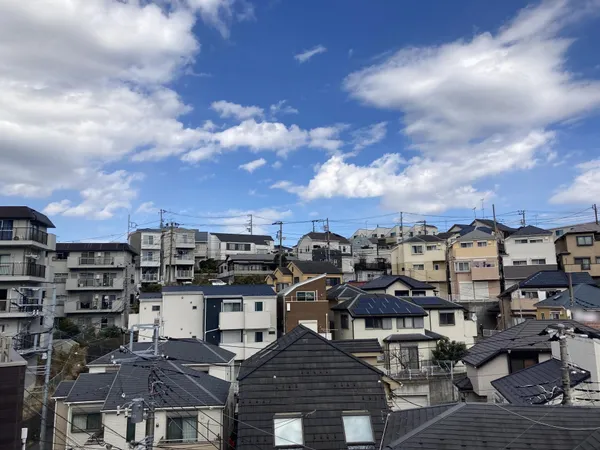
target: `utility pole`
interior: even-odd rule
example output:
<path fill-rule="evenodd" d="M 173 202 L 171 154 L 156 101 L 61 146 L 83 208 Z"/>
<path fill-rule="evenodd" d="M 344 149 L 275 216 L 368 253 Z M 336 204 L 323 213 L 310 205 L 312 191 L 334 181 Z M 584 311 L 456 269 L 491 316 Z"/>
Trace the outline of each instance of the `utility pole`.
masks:
<path fill-rule="evenodd" d="M 312 231 L 315 232 L 315 224 L 322 221 L 320 220 L 322 219 L 317 219 L 315 220 L 311 220 L 312 224 Z"/>
<path fill-rule="evenodd" d="M 401 210 L 400 215 L 400 237 L 401 243 L 403 240 L 403 213 Z"/>
<path fill-rule="evenodd" d="M 568 361 L 567 337 L 566 332 L 565 325 L 560 322 L 557 326 L 560 351 L 561 365 L 561 373 L 563 393 L 562 405 L 568 406 L 572 406 L 571 391 L 571 385 Z"/>
<path fill-rule="evenodd" d="M 504 243 L 501 241 L 500 236 L 498 230 L 498 226 L 496 218 L 495 208 L 495 204 L 493 204 L 492 209 L 494 225 L 494 232 L 496 237 L 498 258 L 498 262 L 500 281 L 500 291 L 504 293 L 505 287 L 505 279 L 504 272 L 502 255 Z M 504 322 L 504 316 L 503 319 Z"/>
<path fill-rule="evenodd" d="M 526 224 L 526 215 L 525 217 L 526 211 L 524 210 L 519 210 L 518 213 L 519 214 L 522 216 L 521 222 L 521 226 L 523 226 L 523 228 Z"/>
<path fill-rule="evenodd" d="M 164 225 L 163 214 L 166 213 L 166 210 L 162 209 L 159 210 L 160 218 L 160 228 L 163 229 L 164 227 Z"/>
<path fill-rule="evenodd" d="M 329 224 L 329 220 L 327 217 L 326 222 L 326 226 L 327 250 L 327 261 L 330 262 L 330 237 Z"/>
<path fill-rule="evenodd" d="M 249 224 L 248 228 L 247 228 L 250 233 L 250 235 L 253 235 L 253 215 L 251 214 L 249 214 Z"/>
<path fill-rule="evenodd" d="M 282 268 L 283 266 L 283 254 L 282 243 L 283 239 L 282 230 L 283 223 L 282 221 L 278 221 L 271 224 L 274 225 L 279 225 L 278 237 L 279 239 L 279 247 L 278 251 L 279 257 L 279 267 Z M 313 225 L 314 227 L 314 222 Z"/>
<path fill-rule="evenodd" d="M 567 273 L 569 284 L 570 305 L 571 311 L 572 312 L 574 305 L 574 295 L 572 279 L 572 275 L 569 271 L 569 273 Z"/>
<path fill-rule="evenodd" d="M 599 225 L 598 212 L 597 205 L 595 204 L 593 204 L 592 208 L 593 208 L 595 216 L 595 224 L 598 225 Z"/>
<path fill-rule="evenodd" d="M 172 280 L 172 273 L 173 269 L 172 264 L 173 255 L 174 239 L 174 224 L 171 220 L 170 225 L 170 238 L 169 257 L 169 261 L 168 278 L 169 284 Z"/>
<path fill-rule="evenodd" d="M 160 264 L 159 268 L 160 276 L 159 281 L 164 283 L 165 279 L 165 267 L 164 263 L 165 259 L 164 248 L 164 224 L 163 215 L 166 211 L 163 209 L 159 209 L 160 221 L 160 248 L 159 252 Z"/>
<path fill-rule="evenodd" d="M 424 235 L 427 235 L 427 227 L 426 220 L 423 220 L 423 227 Z"/>
<path fill-rule="evenodd" d="M 485 219 L 484 201 L 484 198 L 481 199 L 481 204 L 482 218 Z"/>
<path fill-rule="evenodd" d="M 50 329 L 47 343 L 46 360 L 43 393 L 43 400 L 41 416 L 40 443 L 40 450 L 45 450 L 46 446 L 46 437 L 47 423 L 48 407 L 49 383 L 51 370 L 53 346 L 53 342 L 54 320 L 56 304 L 56 285 L 54 283 L 52 289 L 52 302 L 50 308 L 50 313 L 49 317 L 50 325 Z"/>
<path fill-rule="evenodd" d="M 476 213 L 477 207 L 473 207 L 472 209 L 474 213 L 474 219 L 476 219 Z"/>

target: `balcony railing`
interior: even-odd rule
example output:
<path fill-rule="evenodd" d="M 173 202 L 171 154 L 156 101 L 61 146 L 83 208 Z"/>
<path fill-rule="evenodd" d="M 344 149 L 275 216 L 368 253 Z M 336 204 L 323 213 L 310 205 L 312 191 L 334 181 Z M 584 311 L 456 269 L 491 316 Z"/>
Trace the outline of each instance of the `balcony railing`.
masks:
<path fill-rule="evenodd" d="M 354 266 L 355 270 L 375 270 L 386 271 L 391 269 L 391 263 L 383 262 L 377 262 L 373 263 L 363 262 L 362 261 L 357 263 Z"/>
<path fill-rule="evenodd" d="M 455 373 L 453 374 L 466 372 L 466 368 L 464 365 L 454 366 L 449 362 L 440 362 L 432 360 L 419 360 L 409 361 L 411 360 L 400 363 L 392 362 L 390 366 L 386 363 L 385 373 L 395 379 L 404 379 L 404 380 L 428 378 L 435 376 L 444 375 L 449 376 L 451 371 Z M 386 359 L 389 357 L 386 353 Z"/>
<path fill-rule="evenodd" d="M 45 271 L 46 267 L 42 265 L 34 263 L 23 263 L 18 262 L 14 263 L 0 263 L 0 276 L 28 276 L 40 278 L 45 278 Z"/>
<path fill-rule="evenodd" d="M 36 312 L 36 311 L 41 313 L 43 306 L 37 299 L 27 299 L 23 300 L 11 299 L 2 299 L 0 302 L 0 313 L 28 313 L 32 314 Z"/>
<path fill-rule="evenodd" d="M 193 278 L 193 270 L 183 271 L 178 270 L 177 272 L 176 270 L 176 278 L 181 279 L 189 279 Z"/>
<path fill-rule="evenodd" d="M 4 229 L 0 230 L 0 240 L 7 241 L 11 240 L 14 241 L 22 240 L 29 241 L 33 241 L 41 243 L 47 246 L 48 240 L 48 233 L 32 227 L 15 227 L 11 229 Z"/>
<path fill-rule="evenodd" d="M 158 273 L 150 273 L 152 274 L 145 273 L 147 274 L 142 274 L 141 279 L 142 282 L 157 282 L 159 278 Z"/>
<path fill-rule="evenodd" d="M 79 264 L 82 265 L 113 265 L 114 263 L 114 257 L 110 256 L 102 256 L 100 257 L 80 257 L 79 260 Z"/>
<path fill-rule="evenodd" d="M 77 282 L 78 287 L 113 287 L 115 283 L 114 284 L 115 279 L 78 279 Z"/>
<path fill-rule="evenodd" d="M 160 262 L 160 258 L 157 256 L 155 257 L 143 257 L 141 258 L 141 262 Z"/>

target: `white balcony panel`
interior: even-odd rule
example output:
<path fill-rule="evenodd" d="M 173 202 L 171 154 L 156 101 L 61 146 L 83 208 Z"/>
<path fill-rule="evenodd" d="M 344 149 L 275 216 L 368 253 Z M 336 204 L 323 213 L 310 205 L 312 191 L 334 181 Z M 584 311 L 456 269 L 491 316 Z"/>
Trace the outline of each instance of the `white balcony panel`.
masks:
<path fill-rule="evenodd" d="M 221 312 L 219 315 L 219 330 L 237 330 L 244 329 L 244 314 L 243 310 L 238 312 Z"/>
<path fill-rule="evenodd" d="M 267 329 L 271 327 L 271 313 L 267 311 L 262 311 L 256 312 L 253 311 L 245 313 L 245 329 Z"/>
<path fill-rule="evenodd" d="M 124 278 L 118 278 L 108 281 L 103 280 L 102 278 L 96 279 L 76 279 L 70 278 L 66 280 L 66 290 L 68 291 L 73 290 L 77 291 L 86 290 L 93 290 L 97 289 L 108 290 L 122 290 L 124 286 Z"/>

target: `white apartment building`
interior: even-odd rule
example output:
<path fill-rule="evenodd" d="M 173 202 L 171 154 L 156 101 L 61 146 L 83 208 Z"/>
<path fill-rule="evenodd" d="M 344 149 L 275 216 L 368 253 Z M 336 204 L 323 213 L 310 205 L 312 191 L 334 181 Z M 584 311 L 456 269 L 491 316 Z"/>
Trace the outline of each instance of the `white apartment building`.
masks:
<path fill-rule="evenodd" d="M 297 256 L 300 260 L 311 261 L 329 261 L 342 270 L 345 279 L 351 280 L 354 279 L 354 262 L 352 254 L 352 246 L 349 240 L 338 234 L 331 232 L 311 232 L 304 235 L 298 242 L 296 247 L 297 251 Z"/>
<path fill-rule="evenodd" d="M 405 239 L 416 236 L 425 235 L 438 235 L 438 228 L 433 225 L 428 225 L 425 223 L 417 223 L 411 226 L 405 225 L 404 226 L 396 225 L 392 227 L 380 227 L 378 226 L 372 229 L 366 228 L 360 228 L 354 232 L 351 239 L 362 237 L 379 239 L 384 239 L 389 244 L 398 243 Z"/>
<path fill-rule="evenodd" d="M 155 229 L 148 228 L 137 230 L 129 236 L 129 243 L 139 254 L 137 267 L 138 272 L 137 279 L 142 284 L 147 284 L 158 283 L 161 279 L 161 267 L 162 253 L 161 249 L 162 237 L 162 233 L 161 229 Z"/>
<path fill-rule="evenodd" d="M 274 242 L 272 236 L 262 235 L 250 235 L 222 233 L 209 233 L 208 236 L 207 254 L 208 258 L 218 260 L 224 260 L 230 255 L 255 254 L 267 254 L 274 253 Z"/>
<path fill-rule="evenodd" d="M 128 243 L 58 243 L 51 259 L 54 280 L 57 291 L 57 297 L 61 299 L 62 307 L 60 313 L 82 327 L 93 327 L 99 329 L 115 326 L 127 328 L 127 313 L 136 296 L 136 251 Z"/>
<path fill-rule="evenodd" d="M 48 253 L 55 249 L 56 236 L 47 232 L 49 228 L 54 228 L 54 224 L 44 214 L 25 206 L 0 206 L 0 332 L 12 338 L 15 349 L 24 354 L 35 350 L 46 343 L 47 333 L 42 333 L 52 326 L 49 320 L 50 311 L 48 307 L 52 291 L 48 283 L 51 279 L 51 271 L 48 265 Z"/>
<path fill-rule="evenodd" d="M 557 262 L 556 257 L 556 252 L 552 232 L 548 230 L 544 230 L 530 225 L 520 228 L 509 236 L 505 238 L 504 243 L 505 254 L 502 257 L 504 267 L 511 266 L 525 266 L 529 265 L 540 266 L 556 266 Z M 538 270 L 545 270 L 543 267 Z"/>

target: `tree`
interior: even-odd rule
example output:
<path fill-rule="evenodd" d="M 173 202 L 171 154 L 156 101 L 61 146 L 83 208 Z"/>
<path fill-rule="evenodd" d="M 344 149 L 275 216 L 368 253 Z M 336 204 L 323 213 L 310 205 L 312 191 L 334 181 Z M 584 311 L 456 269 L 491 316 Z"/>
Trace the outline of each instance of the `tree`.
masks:
<path fill-rule="evenodd" d="M 436 349 L 432 351 L 432 358 L 434 362 L 446 366 L 448 361 L 451 361 L 455 363 L 459 361 L 463 358 L 467 351 L 466 344 L 461 342 L 451 341 L 446 336 L 437 342 Z"/>
<path fill-rule="evenodd" d="M 212 274 L 217 273 L 217 268 L 218 264 L 217 261 L 211 258 L 203 261 L 200 261 L 198 265 L 198 271 L 201 273 L 205 273 Z"/>
<path fill-rule="evenodd" d="M 57 328 L 54 333 L 54 337 L 57 339 L 70 339 L 76 336 L 80 333 L 80 330 L 77 324 L 76 324 L 71 320 L 67 318 L 60 318 L 57 322 Z"/>
<path fill-rule="evenodd" d="M 162 288 L 162 285 L 157 283 L 153 283 L 155 284 L 150 284 L 142 285 L 140 288 L 140 292 L 161 292 Z"/>

